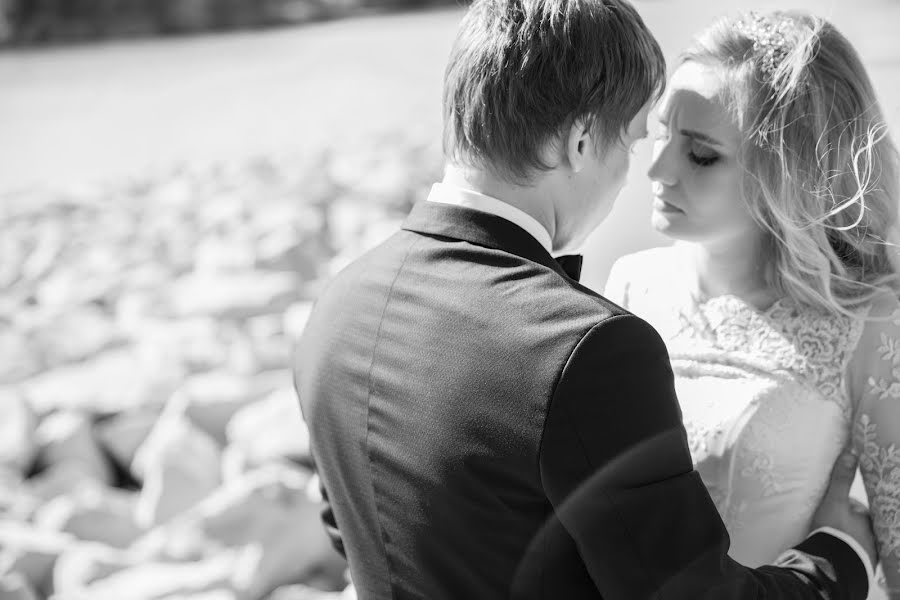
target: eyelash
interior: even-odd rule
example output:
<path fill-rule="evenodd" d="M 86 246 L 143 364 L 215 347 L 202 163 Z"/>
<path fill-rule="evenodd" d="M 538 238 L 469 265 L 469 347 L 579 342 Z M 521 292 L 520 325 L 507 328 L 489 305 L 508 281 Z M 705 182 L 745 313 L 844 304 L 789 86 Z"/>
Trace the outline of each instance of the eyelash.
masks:
<path fill-rule="evenodd" d="M 720 159 L 720 155 L 701 156 L 697 154 L 692 150 L 688 152 L 688 157 L 691 162 L 696 165 L 702 167 L 707 167 L 712 165 L 716 163 Z"/>
<path fill-rule="evenodd" d="M 699 167 L 707 167 L 711 166 L 719 161 L 721 157 L 720 155 L 714 153 L 708 156 L 697 154 L 692 148 L 688 152 L 688 158 L 691 163 Z M 662 141 L 667 140 L 669 136 L 666 134 L 661 132 L 654 138 L 658 141 Z M 694 146 L 692 142 L 690 146 Z"/>

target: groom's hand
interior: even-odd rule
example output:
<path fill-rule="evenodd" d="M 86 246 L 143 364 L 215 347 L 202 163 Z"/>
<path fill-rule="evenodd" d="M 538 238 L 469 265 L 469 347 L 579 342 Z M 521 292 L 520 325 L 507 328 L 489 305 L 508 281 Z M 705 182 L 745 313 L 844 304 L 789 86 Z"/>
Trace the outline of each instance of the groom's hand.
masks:
<path fill-rule="evenodd" d="M 850 449 L 845 449 L 834 465 L 828 488 L 813 518 L 813 529 L 824 527 L 831 527 L 844 532 L 854 538 L 868 554 L 872 565 L 877 564 L 877 551 L 870 516 L 866 507 L 849 497 L 850 491 L 856 473 L 857 459 Z"/>

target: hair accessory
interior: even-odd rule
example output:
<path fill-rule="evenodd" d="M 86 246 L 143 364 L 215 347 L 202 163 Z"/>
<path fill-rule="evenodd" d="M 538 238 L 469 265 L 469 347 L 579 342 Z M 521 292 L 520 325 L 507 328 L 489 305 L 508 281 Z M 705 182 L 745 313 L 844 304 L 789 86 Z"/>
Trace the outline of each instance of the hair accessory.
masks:
<path fill-rule="evenodd" d="M 791 50 L 788 38 L 794 24 L 790 19 L 778 16 L 764 16 L 751 11 L 748 18 L 742 19 L 736 23 L 737 29 L 753 41 L 753 49 L 755 53 L 761 54 L 761 69 L 767 76 L 771 78 L 780 64 Z"/>

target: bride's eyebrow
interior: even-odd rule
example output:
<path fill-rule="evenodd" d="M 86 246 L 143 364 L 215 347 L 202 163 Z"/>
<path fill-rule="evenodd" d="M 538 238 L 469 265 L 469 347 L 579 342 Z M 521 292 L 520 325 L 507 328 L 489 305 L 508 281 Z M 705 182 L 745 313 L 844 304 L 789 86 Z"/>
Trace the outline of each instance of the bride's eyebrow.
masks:
<path fill-rule="evenodd" d="M 703 133 L 697 131 L 685 129 L 681 129 L 679 132 L 684 136 L 693 139 L 701 141 L 713 146 L 724 147 L 725 145 L 720 141 Z"/>

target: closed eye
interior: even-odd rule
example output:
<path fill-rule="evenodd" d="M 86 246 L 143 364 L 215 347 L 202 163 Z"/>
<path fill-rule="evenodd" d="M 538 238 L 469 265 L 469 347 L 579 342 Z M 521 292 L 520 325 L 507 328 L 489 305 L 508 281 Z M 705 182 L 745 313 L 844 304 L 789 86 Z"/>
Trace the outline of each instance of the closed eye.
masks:
<path fill-rule="evenodd" d="M 713 150 L 697 142 L 692 140 L 688 152 L 688 159 L 694 164 L 701 167 L 707 167 L 712 165 L 719 161 L 721 157 L 721 155 Z"/>

